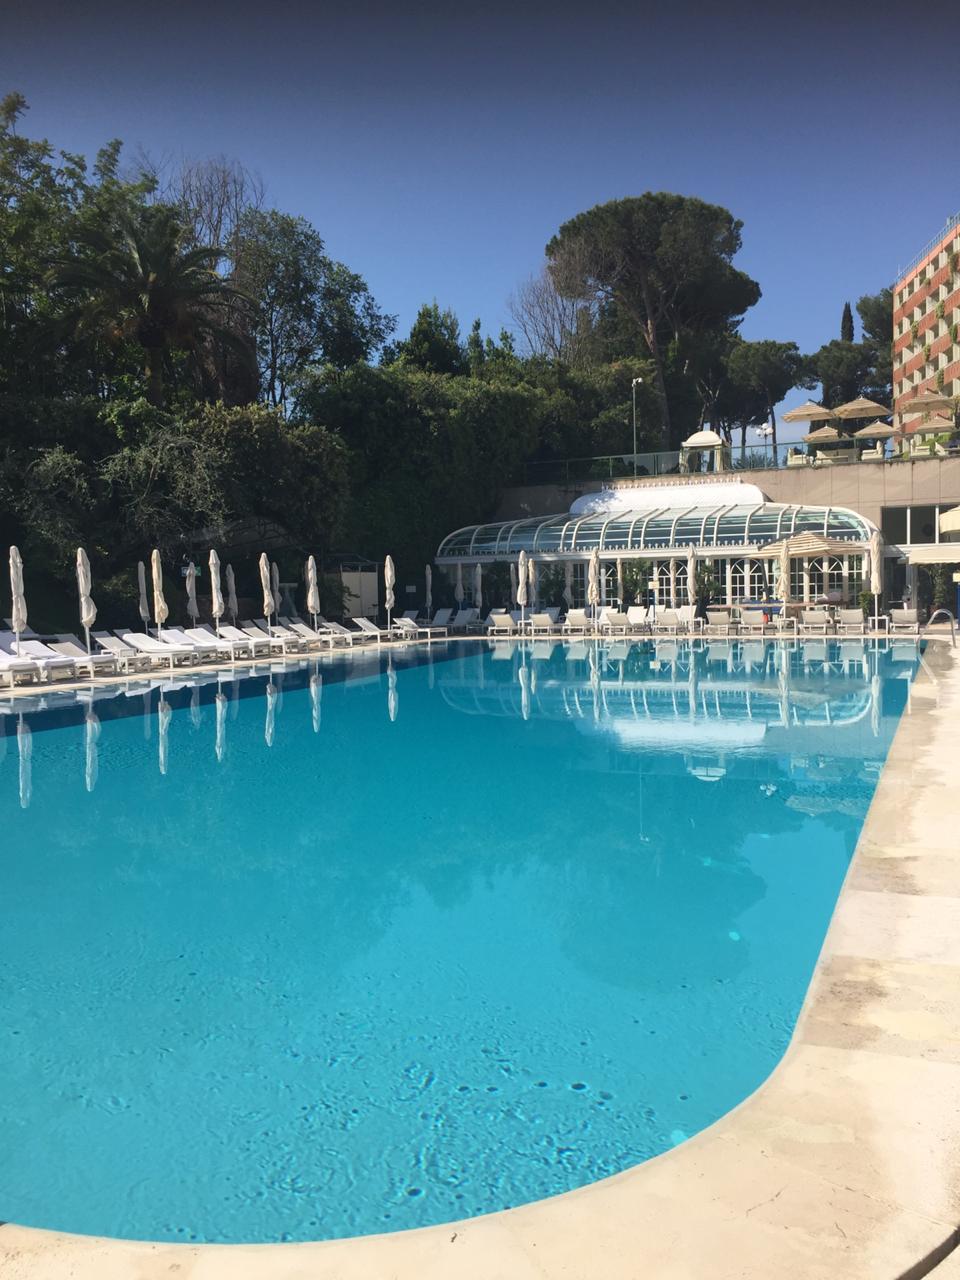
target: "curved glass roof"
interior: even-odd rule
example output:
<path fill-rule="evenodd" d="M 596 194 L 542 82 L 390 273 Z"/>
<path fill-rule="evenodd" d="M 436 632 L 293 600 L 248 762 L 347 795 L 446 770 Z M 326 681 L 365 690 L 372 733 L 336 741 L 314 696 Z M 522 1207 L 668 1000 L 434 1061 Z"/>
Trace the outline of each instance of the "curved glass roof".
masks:
<path fill-rule="evenodd" d="M 522 550 L 533 555 L 572 557 L 587 556 L 592 551 L 624 553 L 654 551 L 680 547 L 717 548 L 770 544 L 805 531 L 836 540 L 867 543 L 874 528 L 866 519 L 849 509 L 766 503 L 658 508 L 579 515 L 569 513 L 466 527 L 447 535 L 438 548 L 437 559 L 513 559 Z"/>

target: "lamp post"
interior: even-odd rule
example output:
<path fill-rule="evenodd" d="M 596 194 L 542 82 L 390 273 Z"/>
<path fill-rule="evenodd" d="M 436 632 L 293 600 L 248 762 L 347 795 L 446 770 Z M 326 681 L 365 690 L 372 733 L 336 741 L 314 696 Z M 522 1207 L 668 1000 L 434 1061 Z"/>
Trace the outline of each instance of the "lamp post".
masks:
<path fill-rule="evenodd" d="M 637 416 L 636 389 L 637 385 L 643 383 L 642 377 L 635 377 L 632 381 L 633 432 L 633 472 L 635 479 L 637 475 Z"/>

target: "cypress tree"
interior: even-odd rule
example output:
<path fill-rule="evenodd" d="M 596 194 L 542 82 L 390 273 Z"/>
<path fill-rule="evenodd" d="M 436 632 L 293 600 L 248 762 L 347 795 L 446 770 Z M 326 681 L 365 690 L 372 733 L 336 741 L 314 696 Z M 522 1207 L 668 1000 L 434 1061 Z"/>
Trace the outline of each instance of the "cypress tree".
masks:
<path fill-rule="evenodd" d="M 852 343 L 854 340 L 854 326 L 851 307 L 849 301 L 844 304 L 841 321 L 840 334 L 841 341 Z"/>

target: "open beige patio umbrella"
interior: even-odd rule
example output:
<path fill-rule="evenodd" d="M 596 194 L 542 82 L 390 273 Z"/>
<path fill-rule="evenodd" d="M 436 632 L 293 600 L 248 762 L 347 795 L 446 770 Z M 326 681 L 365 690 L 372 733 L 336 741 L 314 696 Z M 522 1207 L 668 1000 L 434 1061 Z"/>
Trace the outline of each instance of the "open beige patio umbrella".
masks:
<path fill-rule="evenodd" d="M 824 426 L 814 430 L 806 435 L 802 439 L 803 443 L 812 444 L 835 443 L 841 439 L 840 434 L 835 427 Z"/>
<path fill-rule="evenodd" d="M 216 631 L 219 637 L 220 621 L 225 610 L 225 605 L 221 585 L 221 573 L 219 556 L 215 549 L 211 549 L 208 558 L 208 565 L 210 576 L 211 598 L 211 612 L 215 622 Z"/>
<path fill-rule="evenodd" d="M 896 410 L 902 417 L 904 414 L 934 412 L 943 412 L 952 413 L 956 402 L 950 397 L 939 392 L 923 391 L 909 401 L 901 401 Z"/>
<path fill-rule="evenodd" d="M 11 546 L 9 550 L 9 567 L 12 603 L 11 608 L 11 627 L 15 634 L 17 657 L 20 653 L 20 634 L 27 628 L 28 618 L 24 591 L 23 564 L 19 549 L 15 546 Z"/>
<path fill-rule="evenodd" d="M 787 422 L 808 421 L 826 421 L 831 419 L 835 416 L 834 411 L 809 400 L 802 405 L 781 415 L 781 421 Z"/>
<path fill-rule="evenodd" d="M 191 560 L 188 564 L 185 578 L 187 600 L 186 607 L 187 613 L 194 627 L 199 620 L 199 610 L 196 593 L 197 572 L 195 563 Z"/>
<path fill-rule="evenodd" d="M 238 602 L 236 591 L 235 575 L 231 564 L 228 563 L 225 571 L 225 577 L 227 589 L 227 601 L 226 599 L 227 611 L 230 613 L 234 623 L 236 623 L 239 611 Z"/>
<path fill-rule="evenodd" d="M 889 416 L 892 412 L 890 408 L 864 397 L 859 397 L 837 407 L 833 411 L 833 416 L 843 421 L 865 418 Z"/>
<path fill-rule="evenodd" d="M 139 615 L 145 627 L 149 626 L 150 618 L 150 610 L 148 601 L 146 579 L 146 567 L 142 560 L 138 562 L 137 572 L 139 597 L 138 606 Z"/>
<path fill-rule="evenodd" d="M 258 563 L 262 592 L 263 615 L 267 625 L 268 633 L 272 634 L 270 623 L 270 619 L 275 610 L 275 603 L 271 588 L 271 574 L 269 561 L 265 552 L 260 555 Z"/>
<path fill-rule="evenodd" d="M 910 424 L 909 435 L 922 436 L 935 435 L 951 433 L 955 427 L 953 419 L 936 414 L 925 422 L 916 425 Z"/>
<path fill-rule="evenodd" d="M 162 566 L 159 549 L 154 549 L 151 554 L 151 567 L 153 587 L 153 613 L 156 626 L 159 634 L 162 629 L 162 624 L 168 619 L 169 611 L 163 592 L 163 583 Z"/>
<path fill-rule="evenodd" d="M 867 439 L 884 440 L 889 439 L 899 434 L 894 427 L 878 419 L 853 433 L 854 439 Z"/>
<path fill-rule="evenodd" d="M 97 609 L 91 595 L 92 587 L 92 580 L 89 560 L 85 551 L 82 547 L 77 549 L 76 558 L 76 571 L 80 608 L 80 617 L 85 635 L 87 651 L 90 654 L 90 630 L 95 623 L 97 615 Z"/>
<path fill-rule="evenodd" d="M 320 603 L 317 572 L 315 557 L 311 554 L 307 559 L 305 568 L 306 588 L 306 607 L 313 620 L 314 629 L 316 629 L 317 617 L 320 611 Z"/>

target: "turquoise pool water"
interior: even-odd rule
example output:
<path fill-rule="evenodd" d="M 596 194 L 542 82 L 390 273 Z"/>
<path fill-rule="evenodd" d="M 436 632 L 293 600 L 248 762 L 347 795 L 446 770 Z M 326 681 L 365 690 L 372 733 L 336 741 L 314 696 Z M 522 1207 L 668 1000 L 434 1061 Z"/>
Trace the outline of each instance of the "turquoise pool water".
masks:
<path fill-rule="evenodd" d="M 917 660 L 912 646 L 719 644 L 477 645 L 312 661 L 298 670 L 174 687 L 45 708 L 0 700 L 0 797 L 4 898 L 0 952 L 0 1219 L 67 1231 L 180 1241 L 302 1240 L 407 1228 L 501 1209 L 593 1181 L 660 1153 L 718 1118 L 765 1079 L 786 1047 Z"/>

